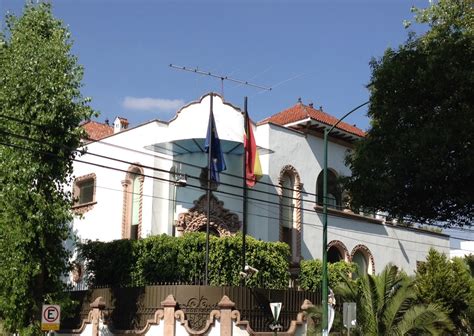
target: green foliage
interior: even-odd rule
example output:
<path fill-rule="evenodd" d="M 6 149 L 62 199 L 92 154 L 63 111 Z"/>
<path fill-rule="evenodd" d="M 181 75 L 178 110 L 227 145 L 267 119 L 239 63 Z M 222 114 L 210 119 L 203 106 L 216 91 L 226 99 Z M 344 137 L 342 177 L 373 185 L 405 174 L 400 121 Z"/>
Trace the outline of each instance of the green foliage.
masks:
<path fill-rule="evenodd" d="M 94 285 L 128 286 L 141 286 L 145 284 L 175 282 L 193 283 L 204 278 L 205 253 L 205 233 L 188 233 L 181 237 L 173 237 L 165 235 L 155 236 L 136 241 L 120 240 L 107 243 L 99 242 L 88 242 L 79 246 L 82 258 L 86 260 L 90 284 Z M 255 287 L 262 286 L 266 288 L 285 288 L 289 282 L 288 263 L 289 247 L 285 244 L 259 241 L 247 236 L 247 263 L 258 269 L 259 273 L 247 280 L 247 286 Z M 240 281 L 242 236 L 236 236 L 219 238 L 211 236 L 209 256 L 209 284 L 214 286 L 231 285 L 239 285 Z"/>
<path fill-rule="evenodd" d="M 371 62 L 372 78 L 369 86 L 371 94 L 368 114 L 373 121 L 366 137 L 357 143 L 355 149 L 346 159 L 353 173 L 346 186 L 351 191 L 353 206 L 373 208 L 389 212 L 393 216 L 399 218 L 405 217 L 421 222 L 446 221 L 450 224 L 464 225 L 474 222 L 474 194 L 467 181 L 474 179 L 474 162 L 472 134 L 474 127 L 472 91 L 474 93 L 474 45 L 472 0 L 439 0 L 426 10 L 415 10 L 418 22 L 430 24 L 429 32 L 419 37 L 412 37 L 396 50 L 388 49 L 380 60 Z"/>
<path fill-rule="evenodd" d="M 474 277 L 474 254 L 468 254 L 470 255 L 465 255 L 464 260 L 467 265 L 468 265 L 471 275 L 471 277 Z"/>
<path fill-rule="evenodd" d="M 469 306 L 473 299 L 474 281 L 467 266 L 462 259 L 456 258 L 450 260 L 443 254 L 431 249 L 428 254 L 426 261 L 422 263 L 417 271 L 415 280 L 418 297 L 425 303 L 435 303 L 445 308 L 448 312 L 458 331 L 471 332 L 467 317 L 467 313 Z"/>
<path fill-rule="evenodd" d="M 421 334 L 440 335 L 447 330 L 452 330 L 452 323 L 447 315 L 440 306 L 430 303 L 426 305 L 417 303 L 416 294 L 412 280 L 394 266 L 389 265 L 377 276 L 367 275 L 354 280 L 346 279 L 340 286 L 336 287 L 336 293 L 340 295 L 345 302 L 357 302 L 357 332 L 362 335 L 382 335 L 386 336 L 397 335 L 417 335 Z"/>
<path fill-rule="evenodd" d="M 167 282 L 174 281 L 173 276 L 176 274 L 178 265 L 176 262 L 179 252 L 174 246 L 173 241 L 169 236 L 163 235 L 148 238 L 143 240 L 135 241 L 135 248 L 126 252 L 126 257 L 129 262 L 127 269 L 122 269 L 122 278 L 118 284 L 123 283 L 127 283 L 131 279 L 123 278 L 131 274 L 136 284 L 143 284 L 146 282 L 157 282 L 162 281 Z M 101 283 L 107 283 L 106 279 L 101 279 Z M 133 260 L 136 260 L 136 265 L 132 264 Z M 125 240 L 118 240 L 117 243 Z"/>
<path fill-rule="evenodd" d="M 61 22 L 52 17 L 50 5 L 41 3 L 37 5 L 27 4 L 21 17 L 8 15 L 6 19 L 6 32 L 0 34 L 0 131 L 2 142 L 0 146 L 0 313 L 4 329 L 10 332 L 18 332 L 22 335 L 39 334 L 40 309 L 43 303 L 58 303 L 64 298 L 61 294 L 64 288 L 61 277 L 67 270 L 68 255 L 62 243 L 71 235 L 69 231 L 71 195 L 64 188 L 71 176 L 74 153 L 69 149 L 77 147 L 80 141 L 79 123 L 92 115 L 90 109 L 80 93 L 82 70 L 71 53 L 71 44 L 68 31 Z"/>
<path fill-rule="evenodd" d="M 301 269 L 299 277 L 299 283 L 301 288 L 305 290 L 318 291 L 321 289 L 322 281 L 322 260 L 303 260 L 300 264 Z M 356 265 L 352 263 L 347 263 L 343 261 L 328 264 L 328 275 L 329 287 L 334 288 L 348 276 L 356 271 Z"/>
<path fill-rule="evenodd" d="M 178 254 L 177 263 L 178 273 L 175 279 L 178 280 L 192 283 L 196 279 L 202 279 L 204 278 L 203 274 L 205 265 L 205 234 L 200 233 L 198 234 L 187 234 L 180 238 L 175 238 L 171 237 L 169 238 L 179 242 L 175 245 L 178 249 Z M 211 260 L 211 247 L 210 245 L 209 257 Z M 209 275 L 212 271 L 209 268 Z M 208 266 L 212 266 L 210 262 Z"/>
<path fill-rule="evenodd" d="M 135 241 L 129 240 L 117 240 L 110 242 L 91 241 L 85 244 L 80 244 L 81 254 L 88 262 L 88 269 L 92 271 L 88 275 L 88 281 L 91 283 L 102 284 L 106 283 L 111 286 L 117 286 L 123 283 L 131 283 L 135 260 L 133 247 L 136 246 Z"/>
<path fill-rule="evenodd" d="M 289 262 L 290 252 L 289 247 L 287 244 L 280 242 L 265 242 L 257 240 L 255 238 L 248 236 L 247 239 L 247 263 L 260 271 L 256 276 L 253 276 L 246 282 L 248 286 L 255 287 L 262 287 L 270 289 L 283 289 L 288 287 L 289 279 Z"/>

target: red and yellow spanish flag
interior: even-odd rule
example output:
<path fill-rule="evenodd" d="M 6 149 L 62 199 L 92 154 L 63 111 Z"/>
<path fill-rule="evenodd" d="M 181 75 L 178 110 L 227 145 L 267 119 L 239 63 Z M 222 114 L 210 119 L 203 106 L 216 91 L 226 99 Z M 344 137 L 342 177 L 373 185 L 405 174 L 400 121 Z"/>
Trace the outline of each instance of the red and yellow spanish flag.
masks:
<path fill-rule="evenodd" d="M 250 119 L 247 112 L 245 112 L 244 121 L 244 146 L 246 173 L 246 183 L 248 187 L 253 187 L 258 179 L 263 175 L 256 143 L 254 136 Z"/>

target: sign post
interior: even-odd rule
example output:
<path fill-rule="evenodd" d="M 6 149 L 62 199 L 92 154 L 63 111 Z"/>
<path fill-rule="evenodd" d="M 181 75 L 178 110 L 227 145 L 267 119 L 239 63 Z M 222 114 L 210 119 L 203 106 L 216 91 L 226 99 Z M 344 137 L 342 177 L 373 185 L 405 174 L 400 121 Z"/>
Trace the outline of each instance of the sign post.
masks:
<path fill-rule="evenodd" d="M 357 322 L 356 319 L 356 303 L 354 302 L 344 302 L 343 305 L 343 323 L 344 325 L 347 329 L 347 335 L 351 334 L 350 333 L 350 329 L 355 327 Z"/>
<path fill-rule="evenodd" d="M 282 326 L 278 324 L 278 321 L 281 310 L 282 304 L 281 302 L 272 302 L 274 303 L 270 303 L 270 307 L 274 320 L 274 321 L 270 327 L 274 332 L 274 335 L 277 335 L 277 330 L 282 328 Z"/>
<path fill-rule="evenodd" d="M 43 305 L 42 308 L 42 316 L 41 327 L 42 331 L 56 331 L 60 329 L 60 306 L 58 305 Z"/>

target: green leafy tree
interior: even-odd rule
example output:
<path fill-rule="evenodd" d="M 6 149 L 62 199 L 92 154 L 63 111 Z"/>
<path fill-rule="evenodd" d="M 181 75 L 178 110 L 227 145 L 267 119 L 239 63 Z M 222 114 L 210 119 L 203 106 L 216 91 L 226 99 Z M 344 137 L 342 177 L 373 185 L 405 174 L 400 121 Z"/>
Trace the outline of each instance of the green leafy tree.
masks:
<path fill-rule="evenodd" d="M 336 292 L 347 302 L 357 302 L 357 331 L 362 335 L 382 335 L 386 336 L 397 335 L 441 335 L 446 331 L 452 329 L 452 322 L 441 306 L 431 303 L 418 305 L 413 281 L 404 274 L 400 272 L 396 266 L 389 265 L 378 275 L 367 275 L 354 280 L 346 279 L 342 285 L 336 288 Z"/>
<path fill-rule="evenodd" d="M 6 33 L 0 39 L 0 130 L 1 137 L 0 152 L 0 317 L 6 330 L 10 332 L 18 332 L 22 335 L 40 334 L 39 325 L 42 304 L 58 302 L 64 287 L 61 277 L 67 270 L 68 254 L 62 243 L 70 236 L 70 218 L 71 195 L 64 187 L 70 180 L 75 153 L 70 149 L 79 146 L 80 138 L 79 122 L 91 116 L 91 110 L 80 93 L 82 70 L 71 53 L 71 44 L 68 31 L 61 22 L 54 18 L 49 5 L 41 3 L 36 5 L 27 4 L 21 17 L 6 16 Z"/>
<path fill-rule="evenodd" d="M 417 271 L 415 280 L 418 297 L 425 303 L 435 303 L 443 307 L 449 314 L 456 327 L 458 332 L 465 332 L 472 333 L 468 316 L 468 311 L 473 299 L 474 283 L 469 270 L 466 264 L 462 259 L 458 258 L 450 260 L 443 254 L 431 249 L 428 254 L 426 261 L 422 263 Z"/>
<path fill-rule="evenodd" d="M 411 34 L 407 42 L 396 50 L 388 49 L 380 60 L 371 62 L 372 78 L 369 86 L 371 93 L 368 115 L 372 118 L 371 128 L 347 158 L 347 162 L 353 173 L 346 187 L 351 191 L 353 207 L 365 207 L 388 211 L 393 217 L 406 218 L 422 222 L 445 221 L 450 224 L 461 225 L 474 222 L 474 194 L 468 182 L 474 178 L 474 150 L 472 138 L 474 127 L 473 101 L 474 83 L 474 14 L 471 0 L 439 0 L 425 10 L 415 9 L 417 22 L 429 25 L 429 31 L 418 37 Z"/>

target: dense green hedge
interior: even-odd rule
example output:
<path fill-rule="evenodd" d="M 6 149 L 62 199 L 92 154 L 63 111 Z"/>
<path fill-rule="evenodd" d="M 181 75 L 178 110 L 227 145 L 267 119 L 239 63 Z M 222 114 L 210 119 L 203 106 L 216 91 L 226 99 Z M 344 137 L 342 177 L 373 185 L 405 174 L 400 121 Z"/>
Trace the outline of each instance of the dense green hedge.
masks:
<path fill-rule="evenodd" d="M 79 246 L 80 255 L 86 262 L 90 285 L 129 286 L 139 286 L 147 284 L 173 282 L 195 283 L 204 278 L 205 246 L 205 233 L 189 233 L 181 237 L 173 237 L 165 235 L 155 236 L 135 241 L 127 240 L 119 240 L 108 242 L 89 241 Z M 289 249 L 286 244 L 277 242 L 262 242 L 247 235 L 247 263 L 259 270 L 258 274 L 249 278 L 246 282 L 248 286 L 278 289 L 287 287 L 289 279 Z M 209 285 L 236 285 L 240 283 L 242 235 L 219 238 L 211 236 L 210 242 L 209 265 Z"/>
<path fill-rule="evenodd" d="M 320 290 L 322 282 L 322 260 L 303 260 L 300 264 L 299 284 L 302 289 L 316 291 Z M 342 281 L 344 277 L 346 277 L 350 274 L 356 272 L 357 266 L 352 263 L 347 263 L 343 260 L 338 262 L 328 264 L 328 275 L 329 287 L 335 288 L 336 284 Z"/>

